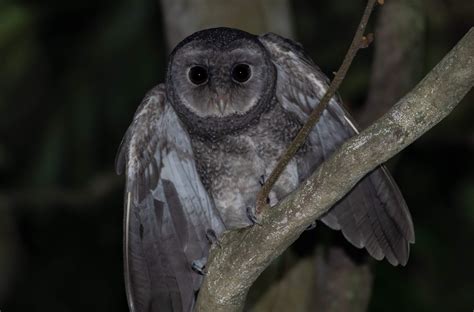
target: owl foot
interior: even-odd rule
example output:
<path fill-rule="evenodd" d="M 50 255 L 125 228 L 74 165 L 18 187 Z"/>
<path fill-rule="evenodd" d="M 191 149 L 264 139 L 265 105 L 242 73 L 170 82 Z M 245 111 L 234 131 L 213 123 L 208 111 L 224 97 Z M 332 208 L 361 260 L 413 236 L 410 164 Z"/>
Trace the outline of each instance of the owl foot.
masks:
<path fill-rule="evenodd" d="M 207 230 L 206 231 L 206 237 L 209 242 L 211 245 L 215 244 L 220 248 L 221 248 L 221 244 L 219 239 L 218 239 L 217 235 L 213 229 L 209 229 Z"/>
<path fill-rule="evenodd" d="M 312 229 L 316 228 L 317 224 L 316 221 L 314 221 L 305 229 L 305 231 L 314 230 Z"/>
<path fill-rule="evenodd" d="M 202 257 L 204 258 L 198 259 L 193 261 L 191 265 L 192 270 L 201 275 L 206 275 L 205 268 L 205 266 L 207 262 L 207 257 Z"/>
<path fill-rule="evenodd" d="M 253 211 L 254 210 L 250 207 L 247 207 L 246 212 L 248 218 L 252 224 L 252 225 L 256 225 L 255 224 L 260 226 L 262 225 Z"/>

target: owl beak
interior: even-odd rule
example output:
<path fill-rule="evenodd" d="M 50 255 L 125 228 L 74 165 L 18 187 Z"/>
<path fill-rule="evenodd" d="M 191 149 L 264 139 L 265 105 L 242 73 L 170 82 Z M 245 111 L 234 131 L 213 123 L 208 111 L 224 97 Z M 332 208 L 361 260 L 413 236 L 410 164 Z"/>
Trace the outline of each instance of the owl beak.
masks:
<path fill-rule="evenodd" d="M 219 111 L 223 116 L 225 111 L 227 104 L 226 106 L 226 102 L 222 99 L 224 98 L 218 98 L 218 105 Z"/>

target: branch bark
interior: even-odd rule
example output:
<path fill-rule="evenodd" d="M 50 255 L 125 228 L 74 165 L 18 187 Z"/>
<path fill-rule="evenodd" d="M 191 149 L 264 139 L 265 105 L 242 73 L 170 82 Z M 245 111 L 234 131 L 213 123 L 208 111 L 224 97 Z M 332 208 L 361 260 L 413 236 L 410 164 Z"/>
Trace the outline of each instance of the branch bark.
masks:
<path fill-rule="evenodd" d="M 225 233 L 221 240 L 220 248 L 213 246 L 208 261 L 208 272 L 201 288 L 196 308 L 197 311 L 241 311 L 249 288 L 262 271 L 279 255 L 292 244 L 312 221 L 319 218 L 335 203 L 341 198 L 364 176 L 376 167 L 396 154 L 435 125 L 450 113 L 474 84 L 474 28 L 472 28 L 429 74 L 408 94 L 403 98 L 387 113 L 371 126 L 345 143 L 304 182 L 295 191 L 273 208 L 264 210 L 263 215 L 263 225 Z"/>

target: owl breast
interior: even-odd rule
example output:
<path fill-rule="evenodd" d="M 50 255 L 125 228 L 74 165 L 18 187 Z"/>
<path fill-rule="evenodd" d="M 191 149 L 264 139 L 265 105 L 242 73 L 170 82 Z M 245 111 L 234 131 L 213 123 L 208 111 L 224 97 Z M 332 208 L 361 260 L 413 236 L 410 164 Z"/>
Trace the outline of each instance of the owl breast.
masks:
<path fill-rule="evenodd" d="M 301 126 L 296 117 L 285 112 L 275 99 L 275 104 L 270 110 L 261 115 L 257 122 L 253 123 L 236 133 L 226 135 L 218 140 L 213 142 L 202 137 L 192 136 L 191 139 L 197 165 L 198 172 L 205 187 L 211 196 L 227 229 L 246 227 L 252 224 L 248 216 L 249 211 L 254 212 L 257 194 L 265 180 L 270 174 L 279 158 L 288 146 L 297 133 Z M 295 189 L 299 182 L 296 160 L 292 160 L 287 167 L 275 185 L 270 196 L 270 205 L 274 204 Z"/>

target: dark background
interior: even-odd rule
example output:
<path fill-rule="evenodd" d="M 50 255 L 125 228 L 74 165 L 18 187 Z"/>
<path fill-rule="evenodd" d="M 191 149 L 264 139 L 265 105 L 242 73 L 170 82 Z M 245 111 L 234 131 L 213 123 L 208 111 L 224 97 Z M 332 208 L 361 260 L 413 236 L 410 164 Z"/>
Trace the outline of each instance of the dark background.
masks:
<path fill-rule="evenodd" d="M 20 311 L 126 311 L 122 272 L 122 177 L 116 177 L 113 168 L 115 152 L 136 108 L 146 91 L 164 78 L 167 55 L 161 10 L 158 1 L 19 1 L 3 0 L 0 4 L 0 308 L 1 312 Z M 384 261 L 377 263 L 370 311 L 471 311 L 474 307 L 474 167 L 474 95 L 471 91 L 450 116 L 392 160 L 390 166 L 412 212 L 417 238 L 408 266 L 394 268 Z M 291 4 L 296 36 L 326 73 L 337 70 L 352 37 L 364 5 L 364 1 L 310 1 L 294 0 Z M 426 29 L 421 77 L 437 63 L 473 24 L 474 10 L 470 0 L 432 0 L 424 3 Z M 359 53 L 340 91 L 347 106 L 357 112 L 366 99 L 373 54 L 373 47 Z"/>

